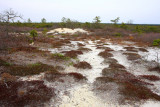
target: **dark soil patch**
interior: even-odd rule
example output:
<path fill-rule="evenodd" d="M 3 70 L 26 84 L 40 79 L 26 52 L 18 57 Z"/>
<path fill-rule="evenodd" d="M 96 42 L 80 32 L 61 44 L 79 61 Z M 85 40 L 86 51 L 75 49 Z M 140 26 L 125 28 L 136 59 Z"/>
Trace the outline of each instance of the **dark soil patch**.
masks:
<path fill-rule="evenodd" d="M 160 79 L 160 78 L 154 75 L 141 75 L 140 78 L 145 79 L 152 81 L 159 81 Z"/>
<path fill-rule="evenodd" d="M 55 96 L 54 90 L 45 86 L 43 83 L 43 81 L 17 81 L 13 82 L 13 81 L 11 82 L 6 82 L 6 84 L 2 83 L 0 83 L 0 103 L 2 107 L 23 107 L 27 105 L 30 106 L 44 106 L 44 103 L 50 100 L 51 97 Z M 7 83 L 7 87 L 6 85 Z"/>
<path fill-rule="evenodd" d="M 90 64 L 88 62 L 82 61 L 84 62 L 80 62 L 76 64 L 74 64 L 74 68 L 75 67 L 79 69 L 91 69 L 92 68 Z"/>
<path fill-rule="evenodd" d="M 79 55 L 84 53 L 82 51 L 70 50 L 72 51 L 67 51 L 65 55 L 65 56 L 73 58 L 75 58 Z"/>
<path fill-rule="evenodd" d="M 124 53 L 124 55 L 127 55 L 127 59 L 130 60 L 136 60 L 141 59 L 141 56 L 139 54 L 135 53 Z"/>
<path fill-rule="evenodd" d="M 113 56 L 113 54 L 112 54 L 107 51 L 102 51 L 104 52 L 100 52 L 98 55 L 104 58 L 114 57 Z"/>
<path fill-rule="evenodd" d="M 70 57 L 64 55 L 60 53 L 55 53 L 50 55 L 52 56 L 50 58 L 55 60 L 58 61 L 65 61 L 70 60 Z"/>

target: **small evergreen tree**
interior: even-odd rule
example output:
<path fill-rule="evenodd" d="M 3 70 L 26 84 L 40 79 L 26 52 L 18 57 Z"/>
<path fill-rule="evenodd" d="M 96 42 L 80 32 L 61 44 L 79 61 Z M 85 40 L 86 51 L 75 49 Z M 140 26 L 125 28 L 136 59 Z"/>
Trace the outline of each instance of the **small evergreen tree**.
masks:
<path fill-rule="evenodd" d="M 36 36 L 37 38 L 38 34 L 36 30 L 31 30 L 30 33 L 31 38 L 32 37 L 34 43 Z"/>
<path fill-rule="evenodd" d="M 46 19 L 44 18 L 42 18 L 41 21 L 41 23 L 46 23 Z"/>
<path fill-rule="evenodd" d="M 93 20 L 93 21 L 95 28 L 100 28 L 101 26 L 100 25 L 101 19 L 100 21 L 100 16 L 96 16 Z"/>
<path fill-rule="evenodd" d="M 26 21 L 29 23 L 32 23 L 31 19 L 30 18 Z"/>
<path fill-rule="evenodd" d="M 115 19 L 110 21 L 114 23 L 114 25 L 118 26 L 117 25 L 118 21 L 119 23 L 120 18 L 118 17 Z"/>

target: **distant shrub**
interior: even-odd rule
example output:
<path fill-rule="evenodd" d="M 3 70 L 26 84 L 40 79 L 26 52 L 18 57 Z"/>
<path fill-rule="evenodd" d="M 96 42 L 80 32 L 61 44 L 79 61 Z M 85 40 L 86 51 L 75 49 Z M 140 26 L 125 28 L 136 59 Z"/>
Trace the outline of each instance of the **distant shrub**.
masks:
<path fill-rule="evenodd" d="M 37 31 L 36 30 L 32 30 L 31 32 L 30 30 L 30 35 L 33 39 L 33 41 L 35 41 L 35 37 L 39 36 L 38 35 Z"/>
<path fill-rule="evenodd" d="M 160 46 L 160 39 L 157 39 L 153 41 L 153 46 Z"/>
<path fill-rule="evenodd" d="M 153 32 L 158 33 L 159 31 L 159 29 L 157 27 L 153 26 L 149 26 L 146 31 L 147 32 Z"/>
<path fill-rule="evenodd" d="M 120 28 L 127 29 L 129 27 L 124 23 L 122 21 L 122 25 L 121 23 Z"/>
<path fill-rule="evenodd" d="M 45 27 L 42 32 L 44 36 L 45 36 L 48 31 Z"/>
<path fill-rule="evenodd" d="M 135 31 L 139 33 L 139 34 L 143 33 L 142 28 L 141 30 L 140 26 L 136 26 L 135 29 Z"/>
<path fill-rule="evenodd" d="M 119 37 L 123 36 L 122 35 L 121 33 L 115 33 L 114 36 Z"/>

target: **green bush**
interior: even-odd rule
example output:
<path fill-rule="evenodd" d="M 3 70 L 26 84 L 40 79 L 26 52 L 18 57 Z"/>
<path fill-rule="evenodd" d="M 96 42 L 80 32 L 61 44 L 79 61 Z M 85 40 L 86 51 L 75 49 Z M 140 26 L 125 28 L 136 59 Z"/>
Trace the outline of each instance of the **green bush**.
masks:
<path fill-rule="evenodd" d="M 157 39 L 153 41 L 153 46 L 160 46 L 160 39 Z"/>
<path fill-rule="evenodd" d="M 121 33 L 114 33 L 114 36 L 119 37 L 123 36 L 122 35 Z"/>
<path fill-rule="evenodd" d="M 120 28 L 127 29 L 129 27 L 124 23 L 122 21 L 122 25 L 121 23 Z"/>
<path fill-rule="evenodd" d="M 42 32 L 44 36 L 45 36 L 48 31 L 45 27 Z"/>
<path fill-rule="evenodd" d="M 54 55 L 53 53 L 51 57 L 57 59 L 65 60 L 69 60 L 70 58 L 63 55 L 64 54 L 58 53 L 54 53 Z"/>
<path fill-rule="evenodd" d="M 31 32 L 30 30 L 30 35 L 33 39 L 33 41 L 35 41 L 35 37 L 39 36 L 38 35 L 37 31 L 36 30 L 32 30 Z"/>

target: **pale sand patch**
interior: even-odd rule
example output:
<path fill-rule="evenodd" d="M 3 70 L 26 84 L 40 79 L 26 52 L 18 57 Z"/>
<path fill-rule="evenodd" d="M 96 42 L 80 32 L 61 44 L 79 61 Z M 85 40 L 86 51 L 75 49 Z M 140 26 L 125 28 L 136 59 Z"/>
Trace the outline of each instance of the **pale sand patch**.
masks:
<path fill-rule="evenodd" d="M 51 30 L 48 32 L 46 33 L 49 34 L 68 34 L 66 33 L 70 34 L 74 34 L 79 32 L 80 33 L 84 33 L 88 34 L 88 31 L 85 30 L 80 28 L 73 29 L 65 28 L 56 28 L 58 29 Z"/>

